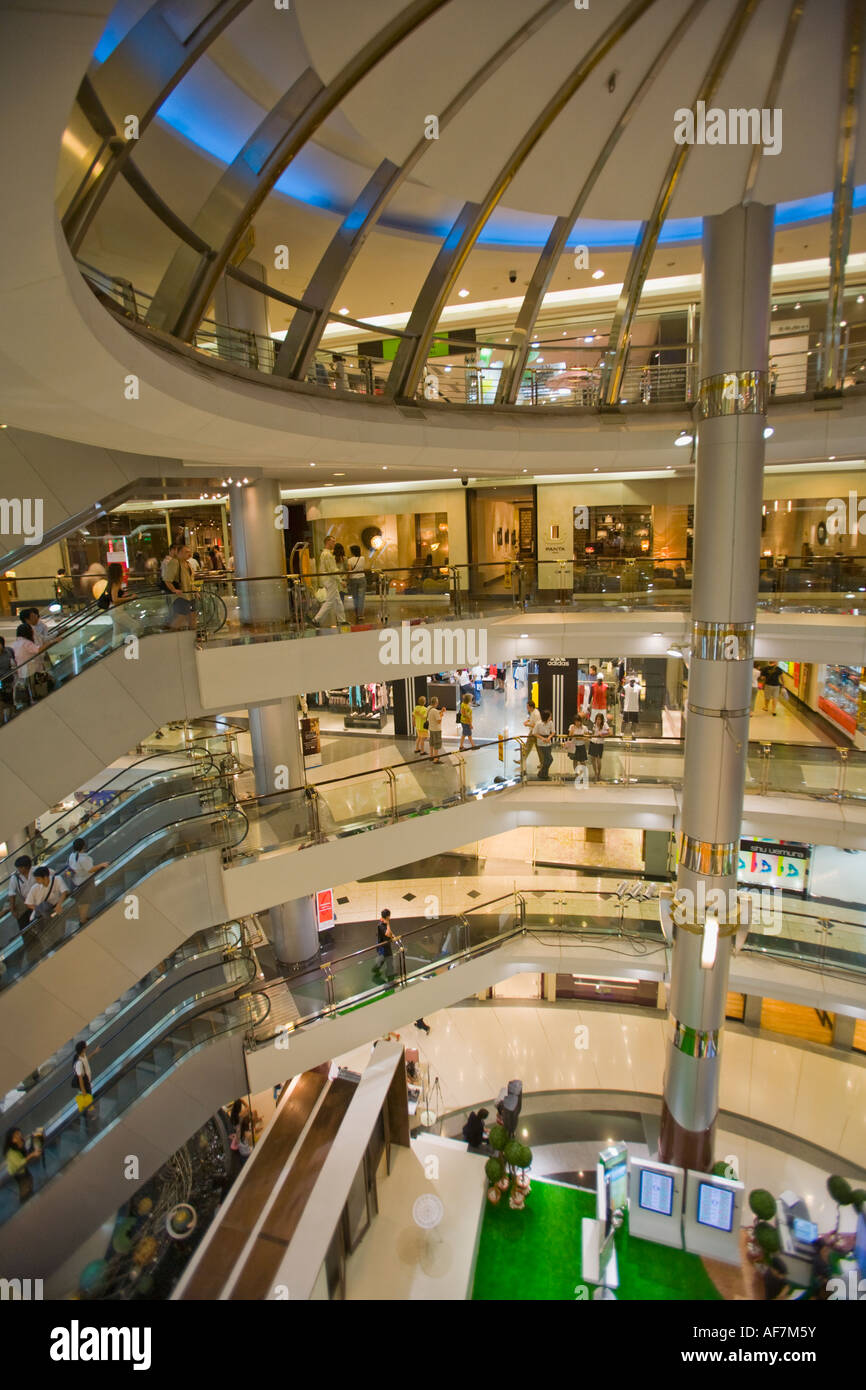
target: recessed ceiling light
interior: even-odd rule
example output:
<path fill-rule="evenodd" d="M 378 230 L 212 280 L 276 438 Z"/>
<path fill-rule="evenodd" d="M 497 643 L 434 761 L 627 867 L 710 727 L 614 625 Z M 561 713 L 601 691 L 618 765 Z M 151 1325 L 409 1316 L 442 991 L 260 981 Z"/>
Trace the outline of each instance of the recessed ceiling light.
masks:
<path fill-rule="evenodd" d="M 244 477 L 242 481 L 243 481 L 244 484 L 248 484 L 249 480 L 247 477 Z"/>
<path fill-rule="evenodd" d="M 586 336 L 585 337 L 585 342 L 588 343 L 592 343 L 593 341 L 593 335 L 588 335 Z"/>
<path fill-rule="evenodd" d="M 799 310 L 801 307 L 801 305 L 798 301 L 794 306 L 795 310 Z"/>
<path fill-rule="evenodd" d="M 469 296 L 470 291 L 466 288 L 462 288 L 458 290 L 458 297 L 465 298 Z"/>
<path fill-rule="evenodd" d="M 349 309 L 345 305 L 338 310 L 339 314 L 345 316 L 349 314 Z"/>
<path fill-rule="evenodd" d="M 680 447 L 690 446 L 693 442 L 693 435 L 684 429 L 679 434 L 674 441 L 675 446 Z"/>
<path fill-rule="evenodd" d="M 837 456 L 832 455 L 828 457 L 830 461 L 835 461 L 836 457 Z"/>
<path fill-rule="evenodd" d="M 592 279 L 598 280 L 604 277 L 605 273 L 603 269 L 599 268 L 592 272 Z"/>
<path fill-rule="evenodd" d="M 388 471 L 388 467 L 387 465 L 383 465 L 382 467 L 382 471 Z"/>
<path fill-rule="evenodd" d="M 343 471 L 339 471 L 334 473 L 334 477 L 342 477 L 346 476 L 345 472 Z"/>
<path fill-rule="evenodd" d="M 593 467 L 593 472 L 598 472 L 600 468 L 596 467 L 594 469 Z"/>
<path fill-rule="evenodd" d="M 522 638 L 528 638 L 529 634 L 527 633 L 521 633 L 520 636 Z"/>
<path fill-rule="evenodd" d="M 766 426 L 763 431 L 763 436 L 765 440 L 773 436 L 774 432 L 774 427 Z"/>
<path fill-rule="evenodd" d="M 862 304 L 864 301 L 864 297 L 861 293 L 859 296 L 858 294 L 856 301 L 858 304 Z"/>
<path fill-rule="evenodd" d="M 775 304 L 772 307 L 772 311 L 775 312 L 778 310 L 778 306 L 779 305 Z"/>
<path fill-rule="evenodd" d="M 230 476 L 227 481 L 227 484 L 230 485 L 232 484 L 233 480 Z"/>

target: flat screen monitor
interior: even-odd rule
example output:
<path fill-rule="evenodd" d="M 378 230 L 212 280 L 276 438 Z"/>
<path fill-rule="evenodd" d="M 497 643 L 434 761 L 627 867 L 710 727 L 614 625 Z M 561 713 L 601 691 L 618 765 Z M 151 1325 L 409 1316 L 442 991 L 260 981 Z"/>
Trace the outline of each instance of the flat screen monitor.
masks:
<path fill-rule="evenodd" d="M 857 1262 L 860 1274 L 866 1279 L 866 1216 L 862 1212 L 858 1215 L 853 1252 L 854 1257 Z"/>
<path fill-rule="evenodd" d="M 717 1186 L 708 1182 L 700 1182 L 698 1188 L 696 1219 L 698 1223 L 727 1233 L 732 1230 L 734 1206 L 734 1192 L 730 1189 Z"/>
<path fill-rule="evenodd" d="M 648 1169 L 641 1169 L 638 1201 L 641 1208 L 665 1216 L 671 1216 L 673 1207 L 674 1183 L 671 1175 Z"/>
<path fill-rule="evenodd" d="M 801 1218 L 795 1218 L 792 1223 L 792 1227 L 794 1239 L 799 1242 L 805 1244 L 811 1244 L 818 1239 L 819 1232 L 817 1224 L 808 1220 Z"/>

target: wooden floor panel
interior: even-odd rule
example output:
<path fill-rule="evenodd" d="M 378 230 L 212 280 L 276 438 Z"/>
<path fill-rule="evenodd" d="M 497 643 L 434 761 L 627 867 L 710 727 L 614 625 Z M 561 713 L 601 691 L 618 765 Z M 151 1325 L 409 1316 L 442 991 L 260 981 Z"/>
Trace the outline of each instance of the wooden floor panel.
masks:
<path fill-rule="evenodd" d="M 276 1117 L 265 1142 L 256 1149 L 255 1160 L 237 1182 L 227 1202 L 217 1216 L 218 1225 L 205 1255 L 183 1294 L 185 1300 L 203 1300 L 217 1297 L 249 1236 L 319 1097 L 327 1084 L 327 1078 L 323 1073 L 310 1071 L 302 1075 L 285 1104 Z"/>
<path fill-rule="evenodd" d="M 271 1296 L 273 1282 L 280 1264 L 297 1226 L 307 1201 L 344 1118 L 356 1088 L 353 1082 L 338 1077 L 331 1085 L 299 1150 L 289 1172 L 247 1259 L 231 1295 L 232 1300 L 260 1300 Z"/>

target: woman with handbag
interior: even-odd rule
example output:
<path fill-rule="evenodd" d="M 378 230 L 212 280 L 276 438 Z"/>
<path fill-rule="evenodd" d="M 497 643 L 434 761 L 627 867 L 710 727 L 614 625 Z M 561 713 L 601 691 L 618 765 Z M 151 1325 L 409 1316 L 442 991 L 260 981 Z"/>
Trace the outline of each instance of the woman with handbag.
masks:
<path fill-rule="evenodd" d="M 16 690 L 26 692 L 26 703 L 32 703 L 48 694 L 50 685 L 44 659 L 41 655 L 41 647 L 37 644 L 33 630 L 27 622 L 21 622 L 16 631 L 16 637 L 10 645 L 14 655 L 16 664 Z"/>

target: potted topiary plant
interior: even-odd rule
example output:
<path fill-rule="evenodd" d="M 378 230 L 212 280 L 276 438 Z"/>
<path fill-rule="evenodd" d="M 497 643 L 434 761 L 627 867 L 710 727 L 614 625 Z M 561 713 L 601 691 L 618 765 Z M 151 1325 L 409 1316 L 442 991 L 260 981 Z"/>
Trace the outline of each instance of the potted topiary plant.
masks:
<path fill-rule="evenodd" d="M 849 1183 L 845 1178 L 838 1175 L 831 1175 L 827 1180 L 827 1188 L 830 1195 L 837 1205 L 837 1211 L 836 1224 L 830 1238 L 835 1243 L 838 1238 L 841 1219 L 841 1211 L 843 1206 L 853 1205 L 854 1199 L 854 1191 Z"/>
<path fill-rule="evenodd" d="M 486 1161 L 485 1172 L 489 1185 L 487 1195 L 489 1201 L 494 1205 L 499 1202 L 501 1195 L 499 1184 L 504 1172 L 504 1165 L 499 1157 L 493 1156 Z"/>
<path fill-rule="evenodd" d="M 759 1255 L 755 1262 L 758 1269 L 764 1270 L 768 1267 L 771 1260 L 779 1251 L 781 1247 L 781 1240 L 777 1229 L 766 1221 L 758 1221 L 753 1230 L 752 1236 L 755 1244 L 759 1251 Z"/>
<path fill-rule="evenodd" d="M 756 1233 L 759 1225 L 772 1222 L 776 1215 L 776 1201 L 772 1194 L 764 1189 L 755 1189 L 750 1192 L 748 1200 L 750 1208 L 755 1218 L 749 1234 L 747 1252 L 753 1260 L 761 1259 L 762 1249 L 756 1237 Z"/>

